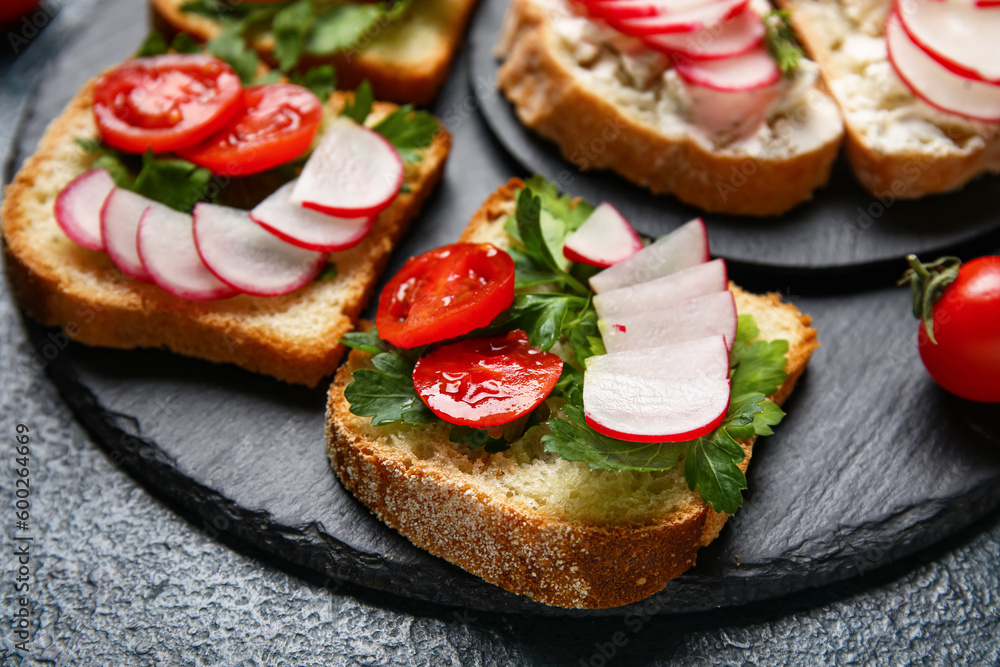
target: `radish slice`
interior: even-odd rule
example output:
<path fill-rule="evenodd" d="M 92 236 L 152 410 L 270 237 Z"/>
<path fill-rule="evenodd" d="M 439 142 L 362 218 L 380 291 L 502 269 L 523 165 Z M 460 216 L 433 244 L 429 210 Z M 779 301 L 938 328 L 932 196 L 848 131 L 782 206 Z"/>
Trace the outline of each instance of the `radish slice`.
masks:
<path fill-rule="evenodd" d="M 289 243 L 306 249 L 329 252 L 343 250 L 351 247 L 363 240 L 373 226 L 378 215 L 354 218 L 341 218 L 305 208 L 292 202 L 291 195 L 297 181 L 293 180 L 280 188 L 262 202 L 250 212 L 250 217 L 270 232 Z"/>
<path fill-rule="evenodd" d="M 259 296 L 276 296 L 292 292 L 306 285 L 322 271 L 328 257 L 325 253 L 303 249 L 283 241 L 252 221 L 247 211 L 199 202 L 194 209 L 194 237 L 199 255 L 211 272 L 223 282 L 240 291 Z"/>
<path fill-rule="evenodd" d="M 646 42 L 654 48 L 681 55 L 694 60 L 712 60 L 730 58 L 745 54 L 761 44 L 765 34 L 765 26 L 759 14 L 748 7 L 726 21 L 689 32 L 645 36 Z"/>
<path fill-rule="evenodd" d="M 564 256 L 571 261 L 602 267 L 608 267 L 636 253 L 644 247 L 642 240 L 631 225 L 612 204 L 605 202 L 598 206 L 581 226 L 566 238 L 564 246 Z"/>
<path fill-rule="evenodd" d="M 584 377 L 583 399 L 586 422 L 598 432 L 613 438 L 634 442 L 682 442 L 702 436 L 714 430 L 723 420 L 729 408 L 730 396 L 730 381 L 726 379 L 681 379 L 638 377 L 588 369 Z"/>
<path fill-rule="evenodd" d="M 590 13 L 596 16 L 619 19 L 649 17 L 686 11 L 714 3 L 721 0 L 592 0 L 584 3 Z"/>
<path fill-rule="evenodd" d="M 887 22 L 885 32 L 889 58 L 900 78 L 917 96 L 930 105 L 944 111 L 988 122 L 1000 121 L 1000 87 L 963 78 L 947 69 L 932 58 L 913 42 L 903 28 L 898 15 L 894 12 Z"/>
<path fill-rule="evenodd" d="M 115 265 L 125 274 L 138 280 L 149 282 L 151 278 L 140 260 L 137 248 L 137 233 L 140 220 L 146 209 L 151 207 L 166 208 L 165 206 L 131 191 L 116 187 L 112 189 L 101 209 L 101 231 L 106 250 Z"/>
<path fill-rule="evenodd" d="M 607 291 L 652 280 L 709 261 L 709 248 L 707 231 L 701 218 L 695 218 L 636 253 L 627 259 L 594 275 L 590 280 L 590 285 L 597 294 Z"/>
<path fill-rule="evenodd" d="M 115 186 L 114 181 L 106 169 L 94 169 L 79 175 L 63 188 L 55 200 L 54 213 L 56 221 L 70 239 L 82 246 L 91 250 L 100 251 L 105 249 L 101 227 L 101 210 L 106 199 Z"/>
<path fill-rule="evenodd" d="M 138 252 L 143 265 L 155 284 L 174 296 L 191 301 L 220 299 L 234 296 L 238 292 L 219 280 L 210 272 L 198 254 L 193 235 L 193 221 L 191 216 L 168 208 L 151 206 L 143 213 L 138 229 Z"/>
<path fill-rule="evenodd" d="M 747 8 L 748 0 L 718 0 L 714 2 L 674 12 L 664 12 L 655 16 L 647 17 L 614 19 L 608 18 L 608 22 L 624 33 L 639 37 L 662 34 L 693 31 L 722 22 Z"/>
<path fill-rule="evenodd" d="M 593 302 L 598 318 L 613 320 L 620 317 L 652 310 L 664 309 L 678 303 L 727 289 L 727 273 L 724 260 L 716 259 L 657 279 L 604 292 L 595 296 Z"/>
<path fill-rule="evenodd" d="M 376 132 L 343 117 L 337 117 L 326 131 L 321 142 L 308 160 L 292 191 L 292 202 L 332 215 L 347 217 L 364 217 L 374 215 L 388 206 L 400 190 L 404 180 L 404 166 L 399 154 L 389 142 Z"/>
<path fill-rule="evenodd" d="M 728 351 L 723 336 L 713 336 L 660 347 L 639 349 L 593 356 L 586 360 L 586 371 L 598 371 L 629 376 L 674 379 L 724 379 L 728 377 L 730 368 Z"/>
<path fill-rule="evenodd" d="M 677 304 L 666 310 L 654 310 L 622 316 L 606 320 L 599 320 L 599 326 L 605 347 L 609 353 L 662 346 L 710 336 L 720 335 L 725 337 L 727 347 L 731 347 L 736 334 L 738 320 L 733 294 L 727 290 L 688 300 Z"/>
<path fill-rule="evenodd" d="M 679 57 L 675 58 L 675 65 L 679 75 L 688 82 L 703 86 L 714 90 L 730 92 L 741 92 L 757 90 L 772 85 L 780 79 L 780 71 L 774 59 L 764 46 L 760 45 L 739 56 L 717 60 L 695 60 Z"/>
<path fill-rule="evenodd" d="M 916 2 L 903 8 L 897 5 L 897 13 L 902 26 L 914 43 L 945 68 L 964 78 L 998 84 L 1000 80 L 1000 49 L 995 41 L 1000 35 L 1000 11 L 985 11 L 981 8 L 968 3 L 950 2 Z"/>

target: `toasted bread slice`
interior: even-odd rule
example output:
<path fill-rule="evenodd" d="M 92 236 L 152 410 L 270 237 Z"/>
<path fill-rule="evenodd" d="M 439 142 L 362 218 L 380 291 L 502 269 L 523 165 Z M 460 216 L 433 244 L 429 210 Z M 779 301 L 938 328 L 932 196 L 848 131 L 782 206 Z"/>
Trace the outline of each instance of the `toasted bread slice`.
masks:
<path fill-rule="evenodd" d="M 216 362 L 227 362 L 292 383 L 314 385 L 333 372 L 345 352 L 338 339 L 351 328 L 369 298 L 390 253 L 440 179 L 450 147 L 450 136 L 442 128 L 419 162 L 407 168 L 405 191 L 380 215 L 371 233 L 356 247 L 332 254 L 329 261 L 337 267 L 336 277 L 316 280 L 294 293 L 280 297 L 255 297 L 244 295 L 218 301 L 192 302 L 174 297 L 154 285 L 126 278 L 105 253 L 88 250 L 72 242 L 57 225 L 53 211 L 54 199 L 68 182 L 91 167 L 95 155 L 82 150 L 73 139 L 98 136 L 92 113 L 93 80 L 76 95 L 62 115 L 51 123 L 37 150 L 6 189 L 1 215 L 7 269 L 13 290 L 24 311 L 43 324 L 62 327 L 70 338 L 87 344 L 118 348 L 164 347 L 179 353 Z M 389 114 L 395 105 L 378 103 L 370 120 Z M 334 111 L 343 105 L 347 95 L 338 92 L 329 102 Z"/>
<path fill-rule="evenodd" d="M 865 188 L 877 196 L 909 199 L 958 189 L 980 173 L 1000 173 L 1000 125 L 978 122 L 937 110 L 918 99 L 895 73 L 889 61 L 883 32 L 886 19 L 892 7 L 892 0 L 777 0 L 778 5 L 790 11 L 793 26 L 811 57 L 819 64 L 826 83 L 840 107 L 847 132 L 845 150 L 856 177 Z"/>
<path fill-rule="evenodd" d="M 343 394 L 353 371 L 369 364 L 369 355 L 354 351 L 339 370 L 329 393 L 326 429 L 327 452 L 344 485 L 383 520 L 417 545 L 503 588 L 547 604 L 571 608 L 604 608 L 622 605 L 649 596 L 694 564 L 698 548 L 716 538 L 727 517 L 714 511 L 687 487 L 681 465 L 671 471 L 650 473 L 599 471 L 545 452 L 537 440 L 519 442 L 505 453 L 485 455 L 449 441 L 449 424 L 372 426 L 370 419 L 353 415 Z M 780 404 L 787 398 L 818 343 L 810 318 L 773 294 L 751 295 L 732 285 L 739 312 L 755 315 L 762 338 L 789 340 L 788 378 L 771 399 Z M 514 208 L 514 192 L 522 183 L 513 181 L 493 194 L 476 214 L 461 240 L 510 245 L 502 225 Z M 746 470 L 754 442 L 742 442 L 746 455 L 741 467 Z"/>
<path fill-rule="evenodd" d="M 308 57 L 303 60 L 303 67 L 323 63 L 333 64 L 337 69 L 339 87 L 353 89 L 366 79 L 371 83 L 376 98 L 399 103 L 409 103 L 424 106 L 433 101 L 444 82 L 452 59 L 459 46 L 477 0 L 419 0 L 411 4 L 404 16 L 363 36 L 356 48 L 337 53 L 327 58 Z M 220 23 L 209 17 L 180 11 L 187 0 L 150 0 L 153 27 L 170 37 L 180 32 L 188 33 L 200 41 L 210 40 L 221 31 Z M 274 66 L 272 35 L 263 35 L 255 45 L 261 56 Z"/>
<path fill-rule="evenodd" d="M 751 215 L 779 214 L 810 198 L 814 189 L 826 183 L 842 137 L 842 124 L 835 103 L 807 77 L 804 65 L 802 81 L 785 92 L 788 108 L 777 108 L 751 136 L 729 141 L 703 132 L 686 118 L 682 103 L 683 87 L 672 68 L 652 77 L 644 60 L 630 59 L 617 48 L 581 49 L 574 37 L 588 20 L 572 15 L 566 0 L 512 0 L 496 52 L 504 58 L 497 83 L 512 103 L 521 122 L 557 144 L 566 158 L 582 169 L 608 168 L 657 193 L 672 193 L 681 200 L 709 211 Z M 662 59 L 647 48 L 643 52 Z"/>

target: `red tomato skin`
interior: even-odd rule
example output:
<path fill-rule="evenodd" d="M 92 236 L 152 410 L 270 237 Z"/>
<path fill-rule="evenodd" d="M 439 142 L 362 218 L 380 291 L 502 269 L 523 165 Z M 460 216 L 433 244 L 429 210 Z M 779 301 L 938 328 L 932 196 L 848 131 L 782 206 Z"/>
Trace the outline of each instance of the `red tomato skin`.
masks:
<path fill-rule="evenodd" d="M 469 339 L 441 346 L 419 359 L 413 371 L 414 386 L 419 397 L 435 415 L 450 423 L 481 428 L 498 426 L 512 422 L 533 410 L 550 394 L 561 374 L 563 363 L 558 356 L 529 344 L 527 334 L 520 329 L 505 334 Z"/>
<path fill-rule="evenodd" d="M 0 8 L 0 25 L 12 22 L 20 18 L 37 9 L 40 4 L 40 0 L 5 0 Z"/>
<path fill-rule="evenodd" d="M 102 140 L 109 146 L 128 153 L 142 153 L 149 149 L 156 153 L 175 151 L 195 145 L 224 127 L 242 108 L 242 85 L 237 75 L 228 64 L 207 54 L 167 54 L 131 60 L 102 75 L 95 84 L 93 112 Z"/>
<path fill-rule="evenodd" d="M 989 256 L 975 259 L 962 265 L 957 279 L 947 287 L 933 309 L 934 334 L 937 341 L 936 345 L 929 340 L 923 322 L 918 327 L 918 347 L 922 361 L 933 379 L 946 390 L 965 399 L 982 402 L 1000 402 L 1000 256 Z"/>
<path fill-rule="evenodd" d="M 303 154 L 312 143 L 322 119 L 322 104 L 315 94 L 301 86 L 285 83 L 275 83 L 249 87 L 243 93 L 243 111 L 235 116 L 228 125 L 196 146 L 178 151 L 180 156 L 219 175 L 242 176 L 259 173 L 288 162 Z"/>
<path fill-rule="evenodd" d="M 513 302 L 514 296 L 514 262 L 507 253 L 490 244 L 456 243 L 410 258 L 401 269 L 387 284 L 380 296 L 375 324 L 381 337 L 396 346 L 407 349 L 456 337 L 487 325 Z"/>

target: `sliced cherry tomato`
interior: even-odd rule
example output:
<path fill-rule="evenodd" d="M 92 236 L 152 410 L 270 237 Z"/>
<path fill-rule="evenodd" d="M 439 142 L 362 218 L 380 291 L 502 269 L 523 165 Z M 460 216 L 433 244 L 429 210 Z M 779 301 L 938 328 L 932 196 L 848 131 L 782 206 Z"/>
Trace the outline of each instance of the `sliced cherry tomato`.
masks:
<path fill-rule="evenodd" d="M 11 22 L 21 17 L 38 8 L 41 0 L 4 0 L 4 3 L 0 7 L 0 25 Z"/>
<path fill-rule="evenodd" d="M 979 257 L 961 265 L 954 281 L 944 289 L 932 310 L 933 334 L 936 343 L 931 341 L 924 321 L 920 323 L 918 331 L 918 345 L 921 358 L 932 378 L 946 390 L 963 398 L 983 402 L 1000 402 L 1000 256 Z M 930 267 L 931 274 L 942 267 L 937 263 L 923 266 Z M 957 260 L 950 265 L 953 270 Z"/>
<path fill-rule="evenodd" d="M 414 386 L 420 398 L 434 414 L 450 423 L 485 428 L 507 424 L 528 413 L 545 400 L 559 379 L 564 364 L 558 356 L 531 345 L 524 330 L 515 330 L 506 334 L 465 340 L 439 347 L 418 360 L 413 373 Z"/>
<path fill-rule="evenodd" d="M 247 88 L 244 92 L 244 111 L 236 116 L 226 127 L 196 146 L 178 152 L 182 157 L 219 175 L 240 176 L 258 173 L 293 160 L 308 149 L 322 121 L 322 105 L 317 96 L 307 89 L 297 85 L 285 83 L 274 83 Z"/>
<path fill-rule="evenodd" d="M 508 254 L 490 244 L 457 243 L 437 249 L 409 259 L 402 268 L 388 283 L 380 296 L 376 320 L 379 335 L 386 341 L 403 348 L 410 348 L 459 336 L 486 325 L 513 302 L 514 294 L 514 263 Z"/>
<path fill-rule="evenodd" d="M 174 151 L 195 145 L 226 126 L 242 107 L 242 84 L 233 69 L 223 61 L 205 54 L 167 54 L 129 61 L 98 78 L 94 92 L 94 116 L 103 141 L 113 148 L 132 153 L 141 153 L 150 148 L 156 153 Z"/>

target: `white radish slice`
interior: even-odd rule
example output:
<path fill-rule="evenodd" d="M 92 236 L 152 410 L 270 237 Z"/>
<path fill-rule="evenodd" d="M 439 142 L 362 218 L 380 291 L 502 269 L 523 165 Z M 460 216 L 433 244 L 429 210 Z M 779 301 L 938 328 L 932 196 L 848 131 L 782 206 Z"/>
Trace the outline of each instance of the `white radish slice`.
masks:
<path fill-rule="evenodd" d="M 79 175 L 63 188 L 55 200 L 54 213 L 56 221 L 70 239 L 82 246 L 91 250 L 100 251 L 105 249 L 101 227 L 101 211 L 105 201 L 115 185 L 110 173 L 104 169 L 94 169 Z"/>
<path fill-rule="evenodd" d="M 192 216 L 164 207 L 151 207 L 143 213 L 138 229 L 138 252 L 143 265 L 154 283 L 169 293 L 180 298 L 193 301 L 221 299 L 233 296 L 238 292 L 215 277 L 208 269 L 200 257 L 194 241 Z"/>
<path fill-rule="evenodd" d="M 730 395 L 730 381 L 726 379 L 684 379 L 640 377 L 587 369 L 584 377 L 583 400 L 586 422 L 598 432 L 613 438 L 635 442 L 680 442 L 690 440 L 709 433 L 721 423 L 729 409 Z"/>
<path fill-rule="evenodd" d="M 962 77 L 997 84 L 1000 80 L 1000 11 L 985 11 L 981 8 L 968 3 L 928 1 L 897 5 L 897 13 L 903 27 L 913 41 L 927 54 L 946 68 Z"/>
<path fill-rule="evenodd" d="M 728 279 L 724 260 L 718 259 L 703 263 L 657 279 L 604 292 L 595 296 L 593 302 L 598 318 L 612 320 L 619 317 L 654 310 L 665 309 L 678 303 L 727 289 Z"/>
<path fill-rule="evenodd" d="M 599 294 L 610 290 L 652 280 L 709 261 L 709 247 L 707 231 L 701 218 L 695 218 L 636 253 L 627 259 L 592 276 L 589 282 L 594 291 Z"/>
<path fill-rule="evenodd" d="M 353 218 L 343 218 L 308 209 L 292 202 L 291 195 L 297 181 L 293 180 L 280 188 L 250 211 L 250 217 L 270 232 L 289 243 L 306 249 L 329 252 L 344 250 L 358 244 L 373 227 L 377 215 Z"/>
<path fill-rule="evenodd" d="M 738 320 L 733 294 L 727 290 L 684 301 L 664 310 L 652 310 L 599 321 L 599 326 L 605 347 L 609 353 L 668 345 L 701 338 L 720 335 L 725 337 L 727 347 L 731 347 L 735 339 Z"/>
<path fill-rule="evenodd" d="M 637 37 L 661 34 L 692 31 L 724 21 L 747 7 L 749 0 L 720 0 L 710 3 L 674 12 L 664 12 L 654 16 L 633 18 L 608 19 L 611 24 L 622 32 Z"/>
<path fill-rule="evenodd" d="M 889 58 L 900 78 L 917 96 L 930 105 L 944 111 L 988 122 L 1000 121 L 1000 87 L 964 78 L 950 71 L 932 58 L 912 41 L 901 25 L 898 15 L 894 12 L 887 21 L 885 32 Z"/>
<path fill-rule="evenodd" d="M 330 124 L 319 144 L 306 163 L 292 192 L 292 202 L 332 215 L 347 217 L 373 216 L 388 206 L 400 190 L 404 180 L 404 165 L 397 150 L 381 135 L 347 118 L 339 117 Z"/>
<path fill-rule="evenodd" d="M 586 360 L 586 370 L 591 370 L 638 377 L 649 377 L 671 379 L 724 379 L 728 377 L 730 368 L 725 339 L 721 336 L 713 336 L 660 347 L 639 349 L 593 356 Z"/>
<path fill-rule="evenodd" d="M 591 14 L 605 17 L 622 19 L 657 16 L 661 14 L 681 12 L 717 2 L 721 0 L 590 0 L 583 3 Z"/>
<path fill-rule="evenodd" d="M 734 16 L 722 22 L 708 26 L 692 32 L 672 33 L 645 36 L 645 40 L 652 47 L 672 53 L 676 53 L 695 60 L 712 60 L 735 57 L 747 53 L 762 43 L 765 33 L 765 27 L 761 16 L 748 7 Z"/>
<path fill-rule="evenodd" d="M 581 226 L 566 238 L 564 246 L 564 256 L 571 261 L 602 267 L 607 267 L 619 262 L 636 253 L 644 247 L 642 240 L 622 214 L 610 203 L 604 202 L 598 206 Z"/>
<path fill-rule="evenodd" d="M 677 72 L 685 81 L 719 91 L 734 92 L 743 92 L 757 90 L 772 85 L 780 79 L 781 73 L 774 59 L 762 44 L 738 56 L 716 60 L 696 60 L 678 57 L 674 59 Z"/>
<path fill-rule="evenodd" d="M 141 262 L 137 247 L 137 232 L 141 217 L 148 207 L 167 208 L 161 204 L 131 191 L 116 187 L 112 189 L 101 209 L 101 229 L 106 251 L 115 265 L 125 274 L 138 280 L 149 282 L 151 278 Z"/>
<path fill-rule="evenodd" d="M 194 209 L 194 237 L 199 255 L 211 272 L 223 282 L 240 291 L 259 296 L 276 296 L 292 292 L 306 285 L 322 271 L 327 259 L 326 253 L 307 250 L 288 243 L 275 236 L 253 221 L 247 211 L 200 202 Z"/>

